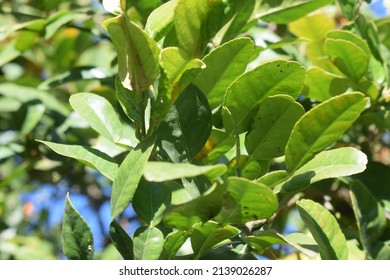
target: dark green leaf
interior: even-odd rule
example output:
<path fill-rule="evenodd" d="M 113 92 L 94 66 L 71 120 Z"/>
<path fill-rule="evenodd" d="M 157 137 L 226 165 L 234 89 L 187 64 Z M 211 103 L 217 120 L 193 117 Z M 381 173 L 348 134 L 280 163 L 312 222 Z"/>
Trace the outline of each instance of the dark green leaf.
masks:
<path fill-rule="evenodd" d="M 173 162 L 180 162 L 193 159 L 202 148 L 206 142 L 211 132 L 211 123 L 212 116 L 210 108 L 204 95 L 194 86 L 190 85 L 181 94 L 173 107 L 169 111 L 165 121 L 160 126 L 158 133 L 162 146 Z"/>
<path fill-rule="evenodd" d="M 141 123 L 141 114 L 144 112 L 140 112 L 140 110 L 139 106 L 135 92 L 128 89 L 123 86 L 120 80 L 119 76 L 117 76 L 115 80 L 115 83 L 116 95 L 121 106 L 123 110 L 130 119 L 135 122 L 139 124 Z"/>
<path fill-rule="evenodd" d="M 335 142 L 353 123 L 364 109 L 368 101 L 361 93 L 348 93 L 331 98 L 315 107 L 308 112 L 296 123 L 286 147 L 286 163 L 287 169 L 291 172 L 297 169 L 313 158 L 317 152 L 325 149 Z"/>
<path fill-rule="evenodd" d="M 321 205 L 310 200 L 304 199 L 297 202 L 299 213 L 308 228 L 312 234 L 319 247 L 322 260 L 348 260 L 348 249 L 346 240 L 344 235 L 340 228 L 338 223 L 334 216 L 325 208 Z"/>
<path fill-rule="evenodd" d="M 63 221 L 62 228 L 62 232 L 64 245 L 63 246 L 64 253 L 67 258 L 71 260 L 89 260 L 93 259 L 94 251 L 93 237 L 90 229 L 88 225 L 81 215 L 74 207 L 71 203 L 69 196 L 67 193 L 65 204 Z"/>
<path fill-rule="evenodd" d="M 257 113 L 251 128 L 245 139 L 245 145 L 248 153 L 254 160 L 262 160 L 275 158 L 283 155 L 288 140 L 292 129 L 300 117 L 305 113 L 304 108 L 291 97 L 286 95 L 275 95 L 277 96 L 270 97 L 261 102 Z"/>
<path fill-rule="evenodd" d="M 144 180 L 141 180 L 137 189 L 135 193 L 132 205 L 139 218 L 151 227 L 155 226 L 159 224 L 163 218 L 164 213 L 169 206 L 171 202 L 171 192 L 169 188 L 163 184 L 148 182 Z"/>
<path fill-rule="evenodd" d="M 236 80 L 227 90 L 224 102 L 222 114 L 224 126 L 228 133 L 237 130 L 237 134 L 249 130 L 251 120 L 256 113 L 260 103 L 267 97 L 279 94 L 291 95 L 294 99 L 298 97 L 302 89 L 306 71 L 299 63 L 281 60 L 277 60 L 262 65 L 250 71 L 245 73 Z M 245 98 L 241 98 L 243 93 L 245 93 Z"/>
<path fill-rule="evenodd" d="M 134 239 L 134 258 L 137 260 L 155 260 L 159 259 L 163 249 L 164 243 L 164 236 L 162 232 L 158 228 L 152 227 L 141 227 L 135 232 Z"/>
<path fill-rule="evenodd" d="M 115 247 L 120 253 L 124 260 L 132 260 L 134 259 L 133 248 L 133 242 L 132 240 L 121 226 L 114 220 L 110 223 L 110 230 L 109 228 L 110 237 Z"/>
<path fill-rule="evenodd" d="M 337 1 L 340 6 L 342 12 L 345 17 L 349 20 L 354 20 L 356 15 L 359 10 L 359 7 L 361 3 L 361 1 L 353 0 L 337 0 Z"/>

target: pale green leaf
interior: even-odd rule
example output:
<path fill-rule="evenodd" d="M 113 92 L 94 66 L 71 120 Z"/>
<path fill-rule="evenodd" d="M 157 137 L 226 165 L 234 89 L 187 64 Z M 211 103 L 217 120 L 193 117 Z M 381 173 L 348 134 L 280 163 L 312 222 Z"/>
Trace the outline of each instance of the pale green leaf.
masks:
<path fill-rule="evenodd" d="M 302 89 L 306 73 L 305 69 L 299 63 L 281 60 L 277 60 L 261 65 L 253 70 L 245 73 L 236 80 L 227 90 L 223 106 L 222 116 L 224 125 L 227 132 L 231 132 L 235 129 L 237 133 L 245 132 L 249 129 L 251 120 L 256 113 L 259 105 L 264 99 L 270 96 L 281 94 L 291 95 L 294 99 L 298 97 Z M 245 92 L 245 98 L 242 97 Z"/>
<path fill-rule="evenodd" d="M 150 155 L 154 145 L 152 145 L 145 149 L 138 147 L 130 152 L 126 157 L 121 164 L 119 168 L 116 176 L 113 183 L 112 189 L 112 193 L 110 202 L 110 206 L 112 218 L 115 218 L 122 213 L 132 200 L 135 192 L 141 179 L 144 169 L 144 167 Z"/>
<path fill-rule="evenodd" d="M 293 176 L 285 182 L 275 187 L 275 191 L 279 191 L 280 187 L 282 192 L 295 192 L 301 190 L 318 181 L 330 178 L 336 178 L 344 176 L 348 176 L 362 172 L 365 170 L 367 162 L 367 158 L 365 154 L 352 147 L 344 147 L 319 153 L 311 160 L 294 172 Z"/>
<path fill-rule="evenodd" d="M 90 147 L 77 145 L 71 145 L 61 144 L 45 141 L 38 141 L 44 144 L 51 148 L 52 150 L 61 155 L 79 160 L 79 161 L 88 166 L 98 171 L 107 178 L 112 181 L 113 181 L 115 177 L 118 170 L 118 164 L 110 157 L 106 154 L 96 149 Z"/>
<path fill-rule="evenodd" d="M 20 130 L 20 134 L 26 135 L 32 131 L 38 124 L 41 120 L 45 112 L 45 105 L 39 102 L 31 102 L 27 104 L 27 112 L 22 126 Z"/>
<path fill-rule="evenodd" d="M 88 225 L 84 219 L 80 214 L 74 207 L 71 202 L 68 193 L 66 197 L 63 221 L 62 226 L 63 246 L 64 253 L 67 258 L 71 260 L 89 260 L 93 259 L 94 251 L 93 237 L 90 229 Z"/>
<path fill-rule="evenodd" d="M 305 224 L 313 236 L 319 247 L 321 259 L 326 260 L 348 260 L 348 249 L 345 237 L 339 226 L 338 222 L 335 218 L 326 208 L 319 204 L 310 200 L 304 199 L 297 202 L 299 213 L 305 223 Z"/>
<path fill-rule="evenodd" d="M 286 147 L 286 163 L 287 169 L 291 172 L 297 169 L 313 158 L 315 154 L 325 149 L 335 142 L 353 123 L 364 109 L 369 99 L 364 97 L 362 93 L 348 93 L 331 98 L 315 107 L 308 112 L 296 123 Z"/>
<path fill-rule="evenodd" d="M 164 236 L 162 232 L 158 228 L 152 227 L 142 227 L 137 230 L 134 235 L 134 258 L 137 260 L 158 260 L 163 250 L 164 242 Z"/>
<path fill-rule="evenodd" d="M 104 98 L 98 95 L 90 93 L 78 93 L 71 96 L 69 100 L 72 107 L 93 129 L 106 138 L 111 141 L 114 142 L 120 141 L 122 137 L 122 125 L 116 112 L 111 104 Z"/>
<path fill-rule="evenodd" d="M 167 34 L 173 25 L 174 13 L 176 6 L 179 1 L 177 0 L 172 0 L 163 4 L 159 7 L 152 11 L 148 18 L 146 23 L 145 30 L 148 32 L 149 36 L 158 41 Z"/>

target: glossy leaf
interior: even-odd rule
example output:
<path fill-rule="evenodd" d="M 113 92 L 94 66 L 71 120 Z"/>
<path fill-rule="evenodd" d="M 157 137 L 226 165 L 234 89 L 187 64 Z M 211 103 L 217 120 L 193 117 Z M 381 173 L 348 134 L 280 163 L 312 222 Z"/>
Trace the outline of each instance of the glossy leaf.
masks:
<path fill-rule="evenodd" d="M 164 37 L 173 26 L 174 14 L 175 9 L 179 0 L 172 0 L 163 4 L 154 10 L 149 16 L 146 23 L 145 29 L 148 33 L 150 37 L 152 37 L 156 41 L 158 41 Z"/>
<path fill-rule="evenodd" d="M 198 86 L 201 91 L 207 96 L 211 109 L 215 109 L 222 104 L 226 90 L 233 81 L 244 72 L 254 53 L 254 44 L 252 40 L 248 38 L 239 38 L 230 41 L 215 49 L 204 57 L 203 61 L 206 66 L 195 79 L 194 84 Z"/>
<path fill-rule="evenodd" d="M 355 81 L 359 81 L 364 75 L 367 71 L 369 63 L 369 53 L 365 53 L 364 50 L 357 45 L 353 42 L 342 39 L 334 39 L 328 38 L 326 41 L 326 49 L 327 53 L 332 61 L 338 68 L 342 72 L 348 77 Z"/>
<path fill-rule="evenodd" d="M 164 242 L 163 250 L 161 254 L 160 259 L 165 260 L 169 260 L 173 259 L 181 247 L 185 242 L 189 236 L 188 232 L 177 230 L 179 231 L 172 232 L 168 234 Z"/>
<path fill-rule="evenodd" d="M 89 93 L 78 93 L 71 96 L 69 100 L 72 107 L 93 129 L 106 138 L 111 141 L 114 142 L 120 141 L 122 134 L 122 125 L 112 105 L 104 98 L 95 94 Z"/>
<path fill-rule="evenodd" d="M 224 125 L 227 132 L 231 132 L 236 129 L 238 134 L 249 130 L 251 120 L 256 113 L 259 105 L 264 99 L 270 96 L 281 94 L 291 95 L 294 99 L 298 97 L 302 89 L 306 71 L 299 63 L 281 60 L 277 60 L 262 65 L 240 76 L 227 90 L 223 106 L 222 116 Z M 241 98 L 243 93 L 245 93 L 245 98 Z"/>
<path fill-rule="evenodd" d="M 333 0 L 301 0 L 297 1 L 291 0 L 276 1 L 272 0 L 266 0 L 261 2 L 257 16 L 263 20 L 269 22 L 279 23 L 280 24 L 287 23 L 302 17 L 320 8 L 333 2 Z"/>
<path fill-rule="evenodd" d="M 303 93 L 306 96 L 317 101 L 322 102 L 332 97 L 346 92 L 350 84 L 348 80 L 344 78 L 325 71 L 317 67 L 312 67 L 307 72 L 307 79 L 306 77 Z"/>
<path fill-rule="evenodd" d="M 163 249 L 164 241 L 164 236 L 162 232 L 158 228 L 152 227 L 141 227 L 135 232 L 134 237 L 134 258 L 137 260 L 155 260 L 159 259 Z"/>
<path fill-rule="evenodd" d="M 261 253 L 265 250 L 271 246 L 281 244 L 289 244 L 297 250 L 311 257 L 317 256 L 318 250 L 318 246 L 314 240 L 308 236 L 302 233 L 292 233 L 285 236 L 275 232 L 271 231 L 265 231 L 253 236 L 248 236 L 247 239 L 248 244 L 250 245 L 260 253 Z"/>
<path fill-rule="evenodd" d="M 109 234 L 110 232 L 110 237 L 115 247 L 120 253 L 124 260 L 132 260 L 134 259 L 133 248 L 133 242 L 124 229 L 114 220 L 110 222 Z"/>
<path fill-rule="evenodd" d="M 93 259 L 94 251 L 93 237 L 90 229 L 88 225 L 84 219 L 80 214 L 74 207 L 71 202 L 68 194 L 67 194 L 65 202 L 63 222 L 62 225 L 62 232 L 64 244 L 63 247 L 64 253 L 67 258 L 71 260 L 89 260 Z"/>
<path fill-rule="evenodd" d="M 110 180 L 113 181 L 115 177 L 118 170 L 118 164 L 110 157 L 106 154 L 96 149 L 90 147 L 77 145 L 71 145 L 61 144 L 45 141 L 38 141 L 50 147 L 54 151 L 59 154 L 64 156 L 76 159 L 88 166 L 98 171 Z"/>
<path fill-rule="evenodd" d="M 223 200 L 223 207 L 215 220 L 223 224 L 238 224 L 256 220 L 265 219 L 269 218 L 277 210 L 278 204 L 277 198 L 270 188 L 255 182 L 243 178 L 233 177 L 228 178 L 227 188 Z"/>
<path fill-rule="evenodd" d="M 221 209 L 222 205 L 223 186 L 218 185 L 199 197 L 186 203 L 172 207 L 167 213 L 164 217 L 164 223 L 169 227 L 176 228 L 180 230 L 187 231 L 191 231 L 194 224 L 201 222 L 205 222 L 211 219 L 216 216 Z"/>
<path fill-rule="evenodd" d="M 132 205 L 139 218 L 151 227 L 155 226 L 159 224 L 163 218 L 164 213 L 168 208 L 171 202 L 171 191 L 165 185 L 157 183 L 148 182 L 142 179 L 135 193 Z"/>
<path fill-rule="evenodd" d="M 286 163 L 287 169 L 291 172 L 297 169 L 313 158 L 316 153 L 325 149 L 335 142 L 353 123 L 359 116 L 367 104 L 368 99 L 364 97 L 361 93 L 348 93 L 331 98 L 310 110 L 296 123 L 286 147 Z"/>
<path fill-rule="evenodd" d="M 144 175 L 146 180 L 153 182 L 160 182 L 188 177 L 195 177 L 201 175 L 205 175 L 211 179 L 214 179 L 224 174 L 227 170 L 226 165 L 221 164 L 215 165 L 209 165 L 199 166 L 187 163 L 180 163 L 158 162 L 147 162 L 144 169 Z"/>
<path fill-rule="evenodd" d="M 291 97 L 286 95 L 277 95 L 266 99 L 260 104 L 260 105 L 251 128 L 245 139 L 245 145 L 248 153 L 253 159 L 258 160 L 270 159 L 281 156 L 284 154 L 285 147 L 289 138 L 292 129 L 300 117 L 305 113 L 304 108 Z"/>
<path fill-rule="evenodd" d="M 119 70 L 119 76 L 124 87 L 137 93 L 140 94 L 148 88 L 154 81 L 157 77 L 159 72 L 159 66 L 158 59 L 160 50 L 155 41 L 148 36 L 146 32 L 142 30 L 125 16 L 121 15 L 114 18 L 104 21 L 103 25 L 110 35 L 114 45 L 118 54 Z"/>
<path fill-rule="evenodd" d="M 278 185 L 275 189 L 277 192 L 281 187 L 281 191 L 288 192 L 295 192 L 301 190 L 318 181 L 330 178 L 336 178 L 344 176 L 347 176 L 363 172 L 365 170 L 367 163 L 367 156 L 363 153 L 356 149 L 351 147 L 345 147 L 319 153 L 311 160 L 297 170 L 291 178 L 282 184 Z"/>
<path fill-rule="evenodd" d="M 111 214 L 113 219 L 120 215 L 123 211 L 129 204 L 132 200 L 135 192 L 141 179 L 144 169 L 144 167 L 150 156 L 153 147 L 152 145 L 144 149 L 138 147 L 130 152 L 123 161 L 120 166 L 117 173 L 113 183 L 112 189 L 112 193 L 110 203 Z"/>
<path fill-rule="evenodd" d="M 352 204 L 356 219 L 359 230 L 361 242 L 366 250 L 371 254 L 373 250 L 373 244 L 381 237 L 384 232 L 386 228 L 387 220 L 385 216 L 385 212 L 381 205 L 376 199 L 370 192 L 365 185 L 358 181 L 353 181 L 350 186 L 350 192 Z"/>
<path fill-rule="evenodd" d="M 174 26 L 176 33 L 178 43 L 178 47 L 187 52 L 190 57 L 197 57 L 202 53 L 204 48 L 211 38 L 219 29 L 222 25 L 220 22 L 223 15 L 224 7 L 222 0 L 216 0 L 212 1 L 204 0 L 180 0 L 176 6 L 174 16 Z"/>
<path fill-rule="evenodd" d="M 299 213 L 318 245 L 320 250 L 321 259 L 326 260 L 348 260 L 348 249 L 345 237 L 333 215 L 325 208 L 321 205 L 310 200 L 304 199 L 297 202 Z"/>
<path fill-rule="evenodd" d="M 232 242 L 229 239 L 235 236 L 240 233 L 240 230 L 236 228 L 229 225 L 222 226 L 217 223 L 213 221 L 209 221 L 203 224 L 201 223 L 195 225 L 191 236 L 191 242 L 194 253 L 194 258 L 198 259 L 205 253 L 219 245 L 219 246 L 223 245 L 220 243 L 228 243 Z"/>
<path fill-rule="evenodd" d="M 173 162 L 180 162 L 193 159 L 202 148 L 206 142 L 211 132 L 211 121 L 212 115 L 206 99 L 196 86 L 189 85 L 186 89 L 179 97 L 174 105 L 170 110 L 164 122 L 161 123 L 158 133 L 162 146 Z"/>

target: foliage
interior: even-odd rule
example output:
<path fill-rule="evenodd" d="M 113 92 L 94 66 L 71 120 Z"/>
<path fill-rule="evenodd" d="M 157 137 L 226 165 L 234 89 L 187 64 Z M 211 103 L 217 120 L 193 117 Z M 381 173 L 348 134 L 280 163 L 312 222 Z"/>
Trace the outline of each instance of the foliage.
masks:
<path fill-rule="evenodd" d="M 62 226 L 63 252 L 68 259 L 114 258 L 137 259 L 255 259 L 261 256 L 273 259 L 309 258 L 332 259 L 390 259 L 390 225 L 387 213 L 390 208 L 389 175 L 388 142 L 389 118 L 389 44 L 386 34 L 387 18 L 375 21 L 365 11 L 363 1 L 237 1 L 223 0 L 119 1 L 102 1 L 108 15 L 101 9 L 83 6 L 87 1 L 62 1 L 14 8 L 8 1 L 3 5 L 9 19 L 18 20 L 3 37 L 0 55 L 3 75 L 0 87 L 1 132 L 0 169 L 0 212 L 7 218 L 15 211 L 9 198 L 45 183 L 68 186 Z M 96 254 L 96 236 L 88 225 L 89 221 L 72 201 L 75 190 L 87 195 L 97 210 L 109 203 L 110 215 L 108 221 L 99 220 L 110 238 L 104 251 Z M 0 227 L 20 231 L 12 233 L 14 238 L 24 235 L 9 219 L 0 217 Z M 139 226 L 128 229 L 130 210 L 136 213 Z M 22 258 L 13 251 L 0 248 L 2 258 Z M 0 238 L 13 245 L 17 242 L 2 234 Z M 56 7 L 73 8 L 72 12 L 56 11 Z M 55 257 L 53 247 L 48 255 L 32 258 Z M 43 244 L 45 233 L 39 233 Z M 111 254 L 112 245 L 118 250 Z"/>

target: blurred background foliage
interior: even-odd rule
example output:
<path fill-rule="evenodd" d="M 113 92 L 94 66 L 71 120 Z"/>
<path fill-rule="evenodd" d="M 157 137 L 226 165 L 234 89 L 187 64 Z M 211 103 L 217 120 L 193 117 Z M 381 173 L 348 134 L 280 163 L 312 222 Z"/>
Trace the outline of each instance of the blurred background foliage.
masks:
<path fill-rule="evenodd" d="M 92 92 L 103 96 L 116 106 L 114 84 L 117 71 L 116 53 L 108 36 L 101 26 L 101 22 L 111 16 L 106 14 L 99 1 L 87 0 L 1 0 L 0 5 L 0 259 L 64 259 L 62 254 L 61 225 L 65 195 L 70 191 L 73 203 L 90 225 L 94 235 L 97 259 L 116 259 L 121 257 L 110 243 L 108 232 L 110 218 L 109 201 L 111 185 L 104 178 L 78 161 L 61 156 L 39 143 L 35 139 L 71 144 L 86 145 L 98 148 L 111 156 L 121 158 L 123 151 L 97 135 L 80 117 L 71 111 L 68 101 L 71 95 L 78 92 Z M 338 144 L 355 143 L 371 158 L 367 171 L 358 176 L 370 189 L 386 210 L 390 212 L 390 114 L 388 103 L 381 103 L 377 110 L 364 115 Z M 271 59 L 283 58 L 296 60 L 309 67 L 310 63 L 300 42 L 285 24 L 272 24 L 256 21 L 247 33 L 264 49 L 253 63 L 252 67 Z M 349 228 L 356 224 L 347 194 L 335 186 L 333 181 L 324 181 L 309 189 L 309 193 L 315 200 L 332 201 L 331 207 L 343 223 L 345 232 L 355 233 L 357 229 Z M 381 41 L 387 49 L 384 53 L 388 54 L 390 46 L 390 18 L 382 0 L 363 4 L 362 11 L 366 16 L 375 19 Z M 144 25 L 149 14 L 166 0 L 127 0 L 127 15 L 140 25 Z M 281 231 L 286 233 L 301 226 L 296 213 L 289 210 L 280 222 Z M 131 207 L 122 217 L 121 224 L 130 233 L 139 226 Z M 335 26 L 347 21 L 336 6 L 328 6 L 326 12 L 332 16 Z M 270 257 L 279 257 L 281 250 L 273 247 Z M 303 97 L 299 100 L 308 108 L 314 104 Z M 390 254 L 388 249 L 382 257 L 387 258 Z M 389 92 L 383 98 L 390 100 Z M 130 137 L 128 141 L 137 141 Z M 390 236 L 390 232 L 383 237 Z"/>

